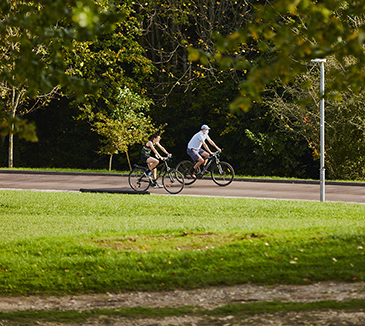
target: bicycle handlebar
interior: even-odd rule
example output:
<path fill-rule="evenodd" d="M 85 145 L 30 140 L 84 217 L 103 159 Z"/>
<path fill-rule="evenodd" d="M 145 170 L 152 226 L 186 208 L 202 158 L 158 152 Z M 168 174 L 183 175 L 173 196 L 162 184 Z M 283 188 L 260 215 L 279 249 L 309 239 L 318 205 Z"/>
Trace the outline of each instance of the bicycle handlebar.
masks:
<path fill-rule="evenodd" d="M 221 151 L 217 151 L 213 153 L 214 154 L 210 156 L 212 157 L 216 156 L 216 155 L 221 153 L 223 150 L 222 148 Z"/>

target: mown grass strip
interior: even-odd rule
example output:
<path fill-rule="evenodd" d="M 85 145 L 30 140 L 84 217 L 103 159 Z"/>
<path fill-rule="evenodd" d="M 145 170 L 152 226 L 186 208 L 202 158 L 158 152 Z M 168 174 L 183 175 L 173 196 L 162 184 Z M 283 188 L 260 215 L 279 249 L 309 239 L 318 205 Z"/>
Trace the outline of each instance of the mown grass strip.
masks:
<path fill-rule="evenodd" d="M 127 174 L 131 171 L 123 171 L 113 170 L 109 171 L 108 169 L 86 169 L 64 168 L 23 168 L 19 167 L 15 168 L 8 168 L 2 167 L 0 170 L 10 173 L 26 171 L 24 172 L 54 172 L 75 173 L 99 173 L 112 174 L 116 173 L 121 174 Z"/>

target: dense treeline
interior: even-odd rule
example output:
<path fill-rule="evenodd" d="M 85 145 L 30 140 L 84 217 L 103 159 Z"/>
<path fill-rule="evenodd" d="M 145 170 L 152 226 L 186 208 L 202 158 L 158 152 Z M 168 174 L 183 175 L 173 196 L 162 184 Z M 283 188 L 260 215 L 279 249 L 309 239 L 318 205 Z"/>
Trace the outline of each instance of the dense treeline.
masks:
<path fill-rule="evenodd" d="M 318 145 L 314 140 L 319 137 L 316 95 L 311 94 L 314 103 L 302 102 L 298 104 L 296 100 L 304 96 L 300 89 L 300 83 L 290 85 L 290 89 L 282 85 L 279 80 L 267 89 L 262 103 L 254 103 L 248 112 L 230 110 L 229 105 L 239 94 L 239 83 L 247 77 L 245 69 L 232 68 L 226 69 L 211 61 L 204 64 L 189 59 L 188 46 L 208 53 L 216 51 L 213 31 L 223 35 L 229 35 L 240 29 L 247 29 L 254 19 L 256 2 L 223 0 L 218 2 L 205 0 L 181 1 L 154 0 L 148 1 L 120 2 L 119 8 L 126 10 L 126 20 L 113 31 L 105 34 L 92 43 L 79 43 L 69 60 L 77 77 L 99 82 L 101 86 L 82 104 L 77 104 L 72 97 L 63 97 L 51 101 L 48 106 L 27 115 L 27 119 L 35 120 L 39 142 L 33 143 L 15 139 L 15 166 L 38 167 L 107 168 L 109 158 L 99 153 L 101 137 L 93 130 L 93 119 L 98 113 L 111 114 L 117 105 L 116 90 L 125 87 L 150 99 L 154 102 L 145 113 L 151 117 L 156 127 L 163 126 L 162 144 L 173 154 L 176 161 L 187 158 L 186 144 L 204 122 L 212 128 L 210 135 L 224 151 L 224 159 L 232 163 L 238 173 L 248 175 L 272 175 L 288 177 L 319 178 Z M 363 110 L 353 103 L 351 114 L 357 117 L 350 132 L 346 125 L 345 108 L 341 112 L 341 125 L 332 123 L 338 119 L 339 106 L 331 101 L 328 116 L 329 135 L 332 139 L 328 148 L 330 166 L 328 177 L 360 179 L 364 177 L 364 171 L 356 162 L 359 156 L 363 157 L 361 141 L 364 135 Z M 253 64 L 258 57 L 267 61 L 276 60 L 273 51 L 261 52 L 256 41 L 252 39 L 225 53 L 232 58 L 243 56 Z M 114 158 L 113 169 L 128 169 L 127 155 L 120 151 Z M 128 152 L 132 162 L 138 162 L 141 143 L 129 146 Z M 7 143 L 4 137 L 0 165 L 7 166 Z M 312 93 L 318 85 L 318 70 L 311 71 Z M 299 106 L 311 114 L 293 114 L 293 107 Z M 348 144 L 357 144 L 357 155 L 350 155 L 352 147 Z M 348 166 L 342 154 L 345 150 L 350 160 Z M 352 103 L 357 100 L 350 94 Z"/>

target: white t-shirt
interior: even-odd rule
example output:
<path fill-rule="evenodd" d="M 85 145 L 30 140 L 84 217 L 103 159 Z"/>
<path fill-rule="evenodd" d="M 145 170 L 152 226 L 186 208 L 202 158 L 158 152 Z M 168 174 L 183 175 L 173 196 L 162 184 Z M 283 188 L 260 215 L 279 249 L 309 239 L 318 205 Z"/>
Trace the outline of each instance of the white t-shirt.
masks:
<path fill-rule="evenodd" d="M 202 141 L 206 141 L 204 140 L 209 139 L 211 138 L 207 135 L 209 134 L 204 134 L 203 131 L 200 131 L 193 136 L 188 144 L 188 149 L 200 149 L 202 145 Z"/>

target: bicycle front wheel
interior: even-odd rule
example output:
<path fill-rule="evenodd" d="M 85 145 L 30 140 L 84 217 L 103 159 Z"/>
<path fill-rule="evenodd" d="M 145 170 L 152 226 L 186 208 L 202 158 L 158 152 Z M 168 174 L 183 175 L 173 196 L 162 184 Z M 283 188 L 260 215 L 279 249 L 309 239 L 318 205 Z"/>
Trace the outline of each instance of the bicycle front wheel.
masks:
<path fill-rule="evenodd" d="M 185 161 L 181 161 L 176 167 L 176 170 L 183 174 L 185 182 L 185 185 L 189 185 L 193 184 L 196 180 L 190 176 L 189 172 L 193 166 L 193 162 L 192 162 L 188 160 L 183 160 Z"/>
<path fill-rule="evenodd" d="M 171 170 L 165 173 L 162 178 L 162 184 L 166 191 L 172 194 L 176 194 L 182 191 L 185 185 L 184 178 L 183 174 L 175 169 L 171 169 Z"/>
<path fill-rule="evenodd" d="M 143 192 L 147 190 L 150 186 L 150 179 L 146 176 L 145 171 L 144 169 L 138 168 L 134 168 L 130 173 L 128 177 L 129 184 L 131 188 L 137 192 Z"/>
<path fill-rule="evenodd" d="M 221 162 L 217 164 L 216 164 L 212 167 L 211 174 L 212 179 L 217 185 L 222 186 L 226 186 L 230 184 L 233 180 L 235 175 L 233 167 L 229 164 L 225 162 Z"/>

